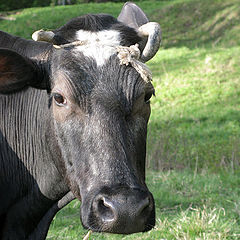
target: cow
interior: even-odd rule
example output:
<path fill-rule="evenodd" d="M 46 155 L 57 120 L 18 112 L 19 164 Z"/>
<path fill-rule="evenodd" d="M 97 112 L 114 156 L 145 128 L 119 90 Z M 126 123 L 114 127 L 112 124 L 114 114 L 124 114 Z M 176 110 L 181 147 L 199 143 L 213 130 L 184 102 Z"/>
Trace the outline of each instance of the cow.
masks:
<path fill-rule="evenodd" d="M 81 200 L 80 218 L 84 228 L 98 232 L 103 232 L 127 234 L 148 231 L 155 226 L 155 207 L 153 197 L 145 184 L 145 166 L 147 125 L 150 114 L 150 99 L 154 92 L 154 88 L 151 82 L 151 73 L 144 63 L 155 55 L 159 48 L 161 39 L 161 30 L 159 24 L 150 22 L 142 10 L 136 4 L 128 2 L 123 7 L 117 19 L 107 14 L 90 14 L 75 18 L 54 31 L 36 31 L 33 35 L 33 41 L 14 36 L 0 31 L 0 239 L 4 240 L 45 239 L 51 222 L 56 213 L 74 199 Z"/>

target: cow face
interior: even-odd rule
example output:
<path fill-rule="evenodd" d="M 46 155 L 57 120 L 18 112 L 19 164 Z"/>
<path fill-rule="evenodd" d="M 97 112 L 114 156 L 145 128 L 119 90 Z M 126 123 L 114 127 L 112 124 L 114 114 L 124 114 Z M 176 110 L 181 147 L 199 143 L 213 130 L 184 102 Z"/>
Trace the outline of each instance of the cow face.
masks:
<path fill-rule="evenodd" d="M 142 25 L 140 34 L 136 29 L 132 28 L 146 23 L 147 19 L 143 12 L 134 4 L 128 3 L 119 16 L 120 22 L 110 16 L 104 15 L 90 15 L 73 20 L 59 29 L 47 35 L 47 40 L 61 46 L 52 46 L 47 63 L 43 65 L 22 57 L 19 59 L 25 64 L 22 68 L 15 71 L 14 77 L 8 76 L 9 81 L 1 83 L 0 77 L 0 92 L 7 93 L 9 89 L 19 90 L 27 86 L 48 89 L 50 100 L 49 108 L 52 116 L 53 127 L 51 135 L 61 153 L 56 161 L 75 196 L 82 201 L 81 210 L 81 219 L 84 227 L 97 231 L 117 233 L 131 233 L 150 230 L 155 224 L 154 200 L 145 183 L 145 165 L 147 125 L 150 114 L 150 99 L 154 92 L 153 86 L 145 77 L 144 64 L 135 59 L 135 54 L 128 56 L 123 65 L 117 50 L 119 45 L 130 46 L 138 43 L 140 47 L 140 60 L 144 61 L 155 55 L 148 49 L 156 49 L 154 42 L 161 37 L 157 34 L 148 34 L 149 38 L 145 40 L 146 29 Z M 36 79 L 34 81 L 26 80 L 19 76 L 25 70 L 33 74 L 29 77 Z M 8 59 L 13 67 L 17 65 L 13 57 Z M 0 69 L 6 65 L 0 63 Z M 158 49 L 160 40 L 156 44 Z"/>
<path fill-rule="evenodd" d="M 154 224 L 154 206 L 153 199 L 145 184 L 145 157 L 147 124 L 150 113 L 150 98 L 154 92 L 152 84 L 144 81 L 133 67 L 120 65 L 117 55 L 113 55 L 104 65 L 99 67 L 94 59 L 84 57 L 82 52 L 76 53 L 76 49 L 68 50 L 56 50 L 56 55 L 53 62 L 52 87 L 51 94 L 52 98 L 51 107 L 53 114 L 56 137 L 62 154 L 68 181 L 72 190 L 77 197 L 82 200 L 81 213 L 81 218 L 84 226 L 93 230 L 122 233 L 128 233 L 149 230 Z"/>

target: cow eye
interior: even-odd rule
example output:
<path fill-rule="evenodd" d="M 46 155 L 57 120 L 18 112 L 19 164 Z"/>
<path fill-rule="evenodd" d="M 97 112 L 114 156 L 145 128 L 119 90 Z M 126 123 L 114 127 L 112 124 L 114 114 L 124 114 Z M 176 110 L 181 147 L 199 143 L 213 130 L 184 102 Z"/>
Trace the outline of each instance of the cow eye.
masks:
<path fill-rule="evenodd" d="M 66 105 L 66 98 L 64 98 L 61 94 L 57 93 L 53 93 L 53 97 L 55 101 L 55 102 L 58 106 L 62 106 Z"/>
<path fill-rule="evenodd" d="M 146 94 L 144 100 L 146 104 L 149 104 L 150 102 L 150 100 L 153 94 L 153 92 L 149 92 L 147 93 Z"/>

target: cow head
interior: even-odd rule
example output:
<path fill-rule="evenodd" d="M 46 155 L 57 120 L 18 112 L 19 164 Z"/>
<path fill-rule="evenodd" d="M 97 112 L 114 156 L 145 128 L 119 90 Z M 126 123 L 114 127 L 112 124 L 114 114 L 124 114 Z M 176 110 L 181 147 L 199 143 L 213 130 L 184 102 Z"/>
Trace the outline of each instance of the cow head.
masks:
<path fill-rule="evenodd" d="M 145 25 L 148 21 L 142 10 L 132 3 L 127 3 L 119 16 L 118 20 L 108 15 L 89 15 L 74 19 L 62 27 L 50 33 L 41 31 L 42 39 L 53 43 L 46 59 L 33 60 L 6 49 L 0 50 L 0 92 L 7 93 L 20 90 L 28 86 L 49 90 L 49 107 L 52 115 L 53 135 L 52 139 L 60 150 L 60 159 L 55 160 L 60 162 L 61 170 L 75 196 L 82 201 L 81 210 L 81 219 L 84 226 L 95 231 L 100 231 L 116 233 L 130 233 L 149 230 L 155 225 L 155 217 L 154 200 L 145 183 L 145 165 L 147 125 L 150 114 L 150 98 L 154 93 L 154 89 L 150 81 L 150 74 L 143 62 L 150 59 L 158 51 L 160 40 L 160 30 L 157 24 L 151 24 Z M 34 35 L 34 39 L 40 39 L 39 32 Z"/>

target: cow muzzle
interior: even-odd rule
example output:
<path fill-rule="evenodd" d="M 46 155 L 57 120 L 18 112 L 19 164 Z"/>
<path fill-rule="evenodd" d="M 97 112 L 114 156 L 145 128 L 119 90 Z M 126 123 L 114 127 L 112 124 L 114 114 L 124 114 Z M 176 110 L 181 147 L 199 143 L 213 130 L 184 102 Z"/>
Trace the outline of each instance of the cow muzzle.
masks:
<path fill-rule="evenodd" d="M 98 232 L 106 232 L 124 234 L 128 234 L 138 232 L 142 232 L 147 231 L 153 228 L 155 224 L 155 212 L 154 201 L 151 193 L 145 189 L 137 188 L 120 187 L 116 188 L 109 188 L 105 187 L 93 197 L 91 201 L 83 201 L 81 212 L 81 217 L 84 227 L 92 230 Z"/>

